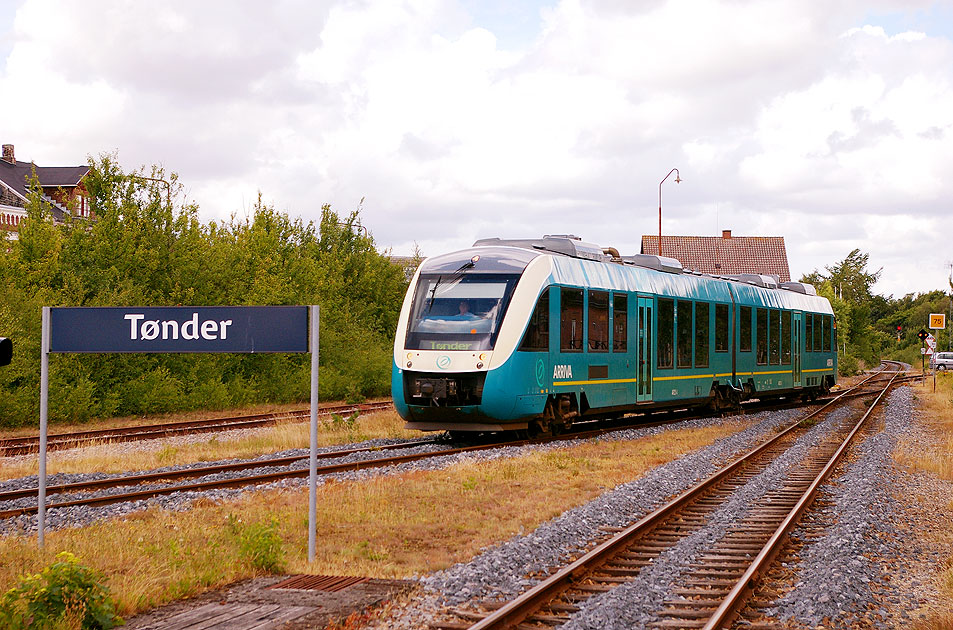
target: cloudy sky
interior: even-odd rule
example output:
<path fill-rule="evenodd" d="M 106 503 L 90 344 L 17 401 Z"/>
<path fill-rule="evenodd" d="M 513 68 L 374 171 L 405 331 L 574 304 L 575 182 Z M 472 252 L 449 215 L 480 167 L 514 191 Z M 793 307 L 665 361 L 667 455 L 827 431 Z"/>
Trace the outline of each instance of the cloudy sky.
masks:
<path fill-rule="evenodd" d="M 204 221 L 246 216 L 257 194 L 290 216 L 314 219 L 325 202 L 343 213 L 362 205 L 362 219 L 380 246 L 408 255 L 417 243 L 425 255 L 442 253 L 487 236 L 530 237 L 551 233 L 575 233 L 590 241 L 636 254 L 642 234 L 657 234 L 659 181 L 676 166 L 684 181 L 662 185 L 663 232 L 669 234 L 784 236 L 794 277 L 842 260 L 855 247 L 870 254 L 870 269 L 884 268 L 875 292 L 897 296 L 947 287 L 953 248 L 953 0 L 670 0 L 410 0 L 274 1 L 1 0 L 0 5 L 0 142 L 15 144 L 17 158 L 48 166 L 80 164 L 105 152 L 116 152 L 126 170 L 156 163 L 180 174 L 187 200 L 198 203 Z"/>

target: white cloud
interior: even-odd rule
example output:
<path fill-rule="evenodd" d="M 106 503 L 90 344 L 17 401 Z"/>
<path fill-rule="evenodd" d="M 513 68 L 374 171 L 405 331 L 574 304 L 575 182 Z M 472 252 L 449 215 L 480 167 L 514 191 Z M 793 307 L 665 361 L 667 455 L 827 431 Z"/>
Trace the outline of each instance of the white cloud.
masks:
<path fill-rule="evenodd" d="M 657 231 L 658 182 L 671 167 L 680 167 L 683 184 L 665 184 L 665 232 L 785 235 L 795 276 L 836 262 L 857 246 L 885 263 L 880 290 L 899 294 L 945 286 L 942 268 L 911 277 L 901 272 L 923 252 L 924 236 L 889 228 L 898 221 L 925 222 L 941 233 L 953 196 L 943 168 L 953 157 L 953 45 L 949 40 L 867 19 L 868 2 L 670 0 L 663 3 L 567 0 L 539 6 L 537 30 L 531 30 L 533 10 L 519 14 L 520 32 L 499 28 L 505 10 L 486 5 L 477 17 L 456 0 L 372 0 L 272 3 L 102 0 L 93 7 L 59 0 L 23 0 L 17 12 L 10 55 L 0 65 L 0 93 L 0 117 L 19 155 L 44 164 L 69 164 L 114 148 L 127 168 L 157 162 L 178 172 L 206 218 L 224 218 L 250 209 L 259 188 L 269 203 L 310 220 L 326 202 L 346 212 L 365 196 L 364 221 L 381 244 L 409 254 L 415 240 L 429 254 L 469 244 L 478 237 L 570 232 L 632 252 L 643 234 Z M 880 0 L 878 11 L 908 11 L 908 2 Z"/>

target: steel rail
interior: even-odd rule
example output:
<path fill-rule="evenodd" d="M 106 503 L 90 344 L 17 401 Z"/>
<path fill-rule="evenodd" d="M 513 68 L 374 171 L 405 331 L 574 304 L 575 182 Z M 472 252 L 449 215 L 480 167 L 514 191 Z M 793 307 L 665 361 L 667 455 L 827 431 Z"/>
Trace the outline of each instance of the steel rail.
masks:
<path fill-rule="evenodd" d="M 47 486 L 47 494 L 84 491 L 112 487 L 128 486 L 150 481 L 178 479 L 197 477 L 224 472 L 278 466 L 285 466 L 295 462 L 308 459 L 308 453 L 303 455 L 211 465 L 186 469 L 162 471 L 123 476 L 114 476 L 95 480 Z M 319 453 L 318 457 L 324 459 L 334 459 L 357 453 L 383 451 L 427 445 L 439 444 L 436 440 L 422 440 L 387 445 L 338 450 Z M 0 503 L 36 495 L 38 489 L 33 487 L 18 490 L 0 491 Z"/>
<path fill-rule="evenodd" d="M 107 496 L 46 504 L 48 509 L 68 507 L 104 505 L 165 495 L 192 490 L 196 491 L 270 483 L 281 479 L 298 478 L 309 475 L 307 469 L 241 477 L 230 479 L 179 485 Z M 319 469 L 319 474 L 327 474 L 386 466 L 420 460 L 431 457 L 504 447 L 593 437 L 620 430 L 626 427 L 610 427 L 545 438 L 529 439 L 457 448 L 436 452 L 407 455 L 326 466 Z M 165 478 L 175 478 L 176 471 L 149 473 L 140 476 L 113 478 L 88 482 L 85 489 L 124 485 Z M 269 465 L 266 460 L 213 467 L 201 474 L 209 474 L 226 469 L 238 469 L 259 468 Z M 341 455 L 323 454 L 322 457 L 339 457 L 355 452 L 391 449 L 430 443 L 425 441 L 412 443 L 335 452 Z M 822 412 L 852 390 L 852 388 L 828 402 L 775 437 L 775 441 L 794 429 L 798 424 Z M 39 506 L 29 506 L 0 511 L 0 519 L 36 513 Z M 60 492 L 84 490 L 82 483 L 53 487 Z M 32 495 L 37 489 L 9 492 L 18 496 L 9 499 Z M 681 420 L 670 420 L 653 423 L 641 423 L 637 426 L 654 426 L 668 424 Z M 182 473 L 179 478 L 198 475 L 192 473 L 200 469 L 191 469 Z M 873 374 L 860 383 L 855 388 L 877 376 Z M 304 456 L 278 459 L 304 460 Z M 762 446 L 768 448 L 771 442 Z"/>
<path fill-rule="evenodd" d="M 171 494 L 182 491 L 192 490 L 196 491 L 261 484 L 287 479 L 305 477 L 309 475 L 308 469 L 302 469 L 241 477 L 225 480 L 219 480 L 179 485 L 107 496 L 52 503 L 47 505 L 48 510 L 67 507 L 105 505 Z M 554 437 L 521 440 L 453 448 L 434 452 L 410 454 L 362 461 L 328 465 L 317 469 L 320 475 L 383 467 L 435 457 L 512 446 L 543 443 L 592 437 L 619 430 L 612 428 L 562 435 Z M 36 505 L 0 511 L 0 519 L 35 513 L 39 510 Z M 384 448 L 368 447 L 366 451 L 385 450 Z M 405 446 L 413 446 L 420 443 L 415 442 Z M 400 448 L 397 444 L 392 448 Z"/>
<path fill-rule="evenodd" d="M 309 410 L 297 410 L 288 412 L 209 419 L 91 430 L 69 433 L 55 434 L 48 436 L 48 448 L 65 448 L 96 440 L 117 442 L 148 439 L 184 433 L 213 432 L 270 425 L 281 419 L 291 419 L 306 418 Z M 33 453 L 38 449 L 38 437 L 31 436 L 0 439 L 0 456 L 8 456 Z M 367 412 L 390 408 L 392 404 L 389 400 L 380 402 L 325 407 L 320 410 L 320 415 L 324 416 L 337 413 L 346 413 L 350 411 Z"/>
<path fill-rule="evenodd" d="M 596 571 L 612 557 L 659 526 L 668 518 L 710 491 L 722 481 L 743 469 L 746 465 L 800 427 L 807 421 L 839 402 L 858 387 L 883 374 L 879 372 L 872 374 L 853 387 L 843 392 L 806 416 L 800 419 L 764 443 L 741 456 L 721 469 L 599 545 L 568 565 L 501 607 L 470 627 L 469 630 L 498 630 L 516 626 L 532 615 L 546 603 L 556 598 L 583 577 Z"/>
<path fill-rule="evenodd" d="M 264 484 L 284 479 L 297 478 L 308 476 L 308 469 L 239 477 L 231 479 L 178 485 L 106 496 L 49 503 L 47 510 L 68 507 L 105 505 L 154 497 L 192 490 L 196 491 Z M 512 446 L 518 446 L 596 437 L 628 428 L 615 426 L 540 438 L 501 442 L 454 448 L 430 453 L 413 454 L 319 467 L 318 471 L 321 475 L 387 466 L 441 456 Z M 99 487 L 116 487 L 136 482 L 136 477 L 115 477 L 86 483 Z M 32 514 L 38 512 L 38 506 L 28 506 L 0 511 L 0 519 Z M 406 444 L 356 449 L 352 452 L 384 450 L 427 444 L 432 442 L 413 442 Z M 174 472 L 162 473 L 145 473 L 139 482 L 165 478 L 173 478 Z M 678 423 L 685 418 L 647 423 L 640 423 L 632 426 L 647 427 Z M 21 498 L 35 494 L 37 489 L 10 491 L 12 498 Z M 269 464 L 260 462 L 236 463 L 236 467 L 259 468 Z M 65 484 L 71 492 L 81 491 L 83 483 Z M 290 458 L 296 461 L 305 460 L 307 456 Z M 184 471 L 182 476 L 196 476 Z M 343 451 L 341 456 L 351 453 Z M 210 469 L 209 473 L 219 471 Z M 329 458 L 333 455 L 321 455 Z"/>
<path fill-rule="evenodd" d="M 49 486 L 47 492 L 60 494 L 134 485 L 150 481 L 181 479 L 223 472 L 286 465 L 307 459 L 307 455 L 302 455 L 217 465 L 173 471 L 163 471 L 146 473 Z M 430 456 L 456 453 L 476 449 L 489 449 L 535 443 L 590 438 L 634 427 L 650 427 L 667 425 L 694 419 L 701 416 L 678 416 L 670 419 L 621 425 L 612 425 L 594 429 L 586 429 L 585 425 L 580 425 L 569 433 L 530 440 L 496 442 L 465 448 L 461 448 L 430 453 Z M 323 453 L 319 455 L 322 459 L 338 458 L 356 453 L 392 450 L 440 443 L 436 440 L 425 440 L 373 447 L 366 447 Z M 0 492 L 0 503 L 36 495 L 37 487 Z M 29 513 L 25 507 L 0 511 L 0 519 Z M 161 494 L 170 494 L 181 486 L 173 486 Z M 47 507 L 65 507 L 66 503 L 55 503 Z M 256 477 L 243 478 L 236 479 L 256 479 Z"/>
<path fill-rule="evenodd" d="M 820 487 L 827 479 L 835 467 L 840 461 L 856 435 L 861 429 L 882 399 L 890 389 L 899 375 L 899 371 L 887 384 L 843 441 L 839 447 L 785 518 L 742 576 L 704 626 L 702 630 L 713 630 L 722 628 L 732 620 L 747 600 L 747 594 L 753 583 L 767 568 L 779 552 L 788 533 L 800 519 L 813 502 Z"/>

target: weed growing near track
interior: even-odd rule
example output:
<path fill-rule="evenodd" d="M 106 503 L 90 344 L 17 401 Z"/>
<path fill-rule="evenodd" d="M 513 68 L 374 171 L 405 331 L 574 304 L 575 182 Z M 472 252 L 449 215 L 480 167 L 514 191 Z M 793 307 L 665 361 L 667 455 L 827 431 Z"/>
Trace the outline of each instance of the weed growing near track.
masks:
<path fill-rule="evenodd" d="M 61 627 L 88 630 L 108 630 L 124 622 L 116 613 L 115 605 L 103 580 L 103 576 L 96 571 L 80 563 L 74 555 L 68 552 L 60 552 L 52 564 L 37 574 L 22 577 L 16 586 L 7 591 L 0 599 L 0 621 L 5 629 L 43 629 Z"/>
<path fill-rule="evenodd" d="M 281 572 L 284 568 L 284 553 L 282 540 L 278 533 L 278 519 L 273 517 L 268 523 L 254 523 L 246 524 L 239 518 L 233 514 L 229 514 L 227 518 L 227 528 L 229 532 L 237 541 L 239 554 L 254 570 L 276 574 Z"/>

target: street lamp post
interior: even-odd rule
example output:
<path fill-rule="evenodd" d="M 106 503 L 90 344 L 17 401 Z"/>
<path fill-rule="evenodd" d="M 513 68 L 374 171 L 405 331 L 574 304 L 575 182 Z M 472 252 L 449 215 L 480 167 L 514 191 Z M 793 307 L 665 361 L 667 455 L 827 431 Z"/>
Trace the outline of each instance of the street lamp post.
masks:
<path fill-rule="evenodd" d="M 658 255 L 662 256 L 662 213 L 661 190 L 662 184 L 673 172 L 676 173 L 676 177 L 675 182 L 678 183 L 681 181 L 678 169 L 674 168 L 659 182 L 659 228 L 658 251 Z"/>

